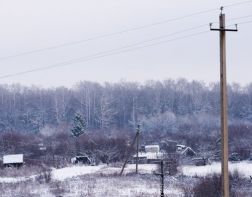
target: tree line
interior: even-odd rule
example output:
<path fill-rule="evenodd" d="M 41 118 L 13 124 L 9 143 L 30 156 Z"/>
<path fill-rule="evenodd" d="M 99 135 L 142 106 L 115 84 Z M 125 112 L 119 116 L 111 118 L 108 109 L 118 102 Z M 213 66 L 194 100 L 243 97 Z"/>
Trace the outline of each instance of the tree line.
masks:
<path fill-rule="evenodd" d="M 40 131 L 47 126 L 71 125 L 76 113 L 80 114 L 84 118 L 86 126 L 89 130 L 106 129 L 112 129 L 127 130 L 135 127 L 138 122 L 142 123 L 143 127 L 146 131 L 153 131 L 157 130 L 173 132 L 188 130 L 197 132 L 201 132 L 207 130 L 214 130 L 219 128 L 219 116 L 220 112 L 219 99 L 219 83 L 206 84 L 198 81 L 188 81 L 184 79 L 177 80 L 153 81 L 148 81 L 142 84 L 134 82 L 127 82 L 123 81 L 116 83 L 106 83 L 102 84 L 86 81 L 80 82 L 71 88 L 61 87 L 54 88 L 26 87 L 19 84 L 11 85 L 0 85 L 0 132 L 13 131 L 18 132 L 35 133 Z M 228 94 L 229 118 L 231 124 L 242 123 L 250 124 L 252 120 L 252 84 L 242 87 L 238 84 L 233 84 L 228 86 Z"/>

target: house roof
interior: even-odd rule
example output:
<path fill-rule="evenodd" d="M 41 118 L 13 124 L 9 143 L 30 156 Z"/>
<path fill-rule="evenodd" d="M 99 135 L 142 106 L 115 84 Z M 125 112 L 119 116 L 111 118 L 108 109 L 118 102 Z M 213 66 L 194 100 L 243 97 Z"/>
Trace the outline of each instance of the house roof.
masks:
<path fill-rule="evenodd" d="M 145 147 L 145 151 L 148 152 L 153 152 L 158 153 L 160 148 L 159 149 L 159 145 L 146 145 Z"/>
<path fill-rule="evenodd" d="M 190 151 L 191 152 L 196 155 L 196 152 L 193 150 L 191 149 L 193 148 L 187 147 L 180 153 L 183 155 Z"/>
<path fill-rule="evenodd" d="M 11 155 L 4 155 L 3 158 L 3 164 L 8 164 L 19 163 L 23 163 L 23 154 L 15 154 Z"/>
<path fill-rule="evenodd" d="M 163 157 L 163 153 L 162 152 L 156 153 L 149 152 L 147 153 L 143 152 L 139 152 L 139 158 L 154 159 L 159 159 Z M 136 158 L 138 156 L 136 154 L 132 157 Z"/>
<path fill-rule="evenodd" d="M 146 145 L 145 148 L 159 148 L 159 145 Z"/>
<path fill-rule="evenodd" d="M 179 144 L 175 145 L 177 146 L 177 148 L 185 149 L 187 146 Z"/>

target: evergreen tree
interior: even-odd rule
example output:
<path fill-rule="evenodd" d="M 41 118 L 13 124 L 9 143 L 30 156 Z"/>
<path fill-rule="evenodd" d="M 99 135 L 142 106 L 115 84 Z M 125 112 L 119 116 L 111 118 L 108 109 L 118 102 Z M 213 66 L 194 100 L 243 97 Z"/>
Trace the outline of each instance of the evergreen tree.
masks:
<path fill-rule="evenodd" d="M 86 128 L 86 124 L 85 122 L 80 114 L 76 114 L 74 119 L 73 128 L 71 130 L 73 136 L 77 138 L 81 135 L 85 133 Z"/>

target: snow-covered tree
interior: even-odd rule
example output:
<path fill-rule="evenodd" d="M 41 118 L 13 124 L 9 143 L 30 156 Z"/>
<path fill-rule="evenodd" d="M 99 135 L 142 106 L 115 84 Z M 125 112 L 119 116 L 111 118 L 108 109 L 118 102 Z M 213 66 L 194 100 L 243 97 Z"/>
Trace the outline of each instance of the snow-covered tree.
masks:
<path fill-rule="evenodd" d="M 86 128 L 86 124 L 84 120 L 80 114 L 76 114 L 74 118 L 73 128 L 71 130 L 73 136 L 77 138 L 81 135 L 85 133 Z"/>

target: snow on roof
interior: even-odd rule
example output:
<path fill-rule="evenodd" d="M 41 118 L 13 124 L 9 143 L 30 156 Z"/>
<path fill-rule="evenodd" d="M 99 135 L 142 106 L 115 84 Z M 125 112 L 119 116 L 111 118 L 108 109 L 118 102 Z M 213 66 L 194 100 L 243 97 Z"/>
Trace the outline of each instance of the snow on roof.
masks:
<path fill-rule="evenodd" d="M 145 148 L 159 148 L 159 145 L 146 145 Z"/>
<path fill-rule="evenodd" d="M 178 149 L 179 147 L 182 148 L 186 148 L 186 146 L 185 145 L 177 144 Z"/>
<path fill-rule="evenodd" d="M 18 163 L 23 163 L 23 154 L 15 154 L 11 155 L 4 155 L 3 158 L 3 164 L 7 164 Z"/>
<path fill-rule="evenodd" d="M 193 149 L 192 151 L 192 148 L 188 147 L 185 148 L 187 149 L 184 149 L 181 153 L 181 154 L 185 154 L 187 151 L 191 151 L 192 153 L 196 155 L 196 153 Z"/>
<path fill-rule="evenodd" d="M 146 153 L 147 152 L 151 152 L 158 153 L 159 151 L 159 145 L 146 145 L 145 148 Z"/>
<path fill-rule="evenodd" d="M 160 153 L 146 152 L 148 153 L 143 152 L 139 152 L 138 158 L 139 156 L 139 158 L 154 159 L 159 159 L 163 157 L 163 153 L 159 152 Z M 132 156 L 135 158 L 138 156 L 136 154 Z"/>

